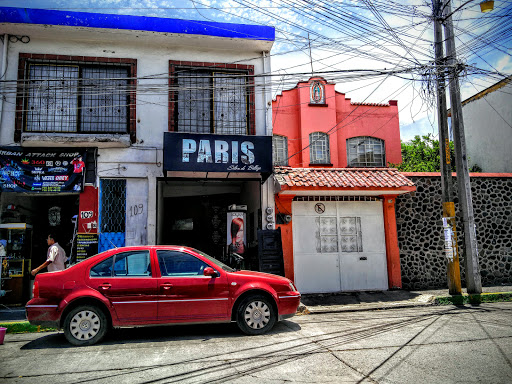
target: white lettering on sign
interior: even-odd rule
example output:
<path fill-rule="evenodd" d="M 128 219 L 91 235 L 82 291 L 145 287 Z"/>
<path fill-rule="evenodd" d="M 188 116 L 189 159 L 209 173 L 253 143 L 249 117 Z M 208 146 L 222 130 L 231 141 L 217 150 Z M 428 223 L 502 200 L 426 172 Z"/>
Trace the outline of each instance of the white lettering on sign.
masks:
<path fill-rule="evenodd" d="M 199 140 L 199 144 L 193 139 L 182 139 L 182 162 L 186 163 L 190 163 L 190 155 L 197 152 L 197 163 L 204 163 L 229 164 L 230 162 L 233 164 L 238 164 L 239 160 L 244 164 L 249 165 L 255 163 L 254 147 L 254 143 L 247 141 L 242 142 L 239 149 L 239 144 L 236 140 L 230 143 L 222 140 L 209 140 L 207 139 Z M 231 149 L 231 159 L 229 155 Z M 214 151 L 212 154 L 212 146 Z"/>
<path fill-rule="evenodd" d="M 81 219 L 89 219 L 93 217 L 93 211 L 81 211 L 80 213 Z"/>

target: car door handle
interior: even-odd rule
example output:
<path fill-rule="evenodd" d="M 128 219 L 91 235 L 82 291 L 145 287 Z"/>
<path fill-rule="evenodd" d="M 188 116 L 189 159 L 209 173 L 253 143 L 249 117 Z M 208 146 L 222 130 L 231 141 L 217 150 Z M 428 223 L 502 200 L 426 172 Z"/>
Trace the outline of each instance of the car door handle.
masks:
<path fill-rule="evenodd" d="M 170 290 L 172 288 L 172 284 L 162 284 L 161 286 L 163 290 Z"/>
<path fill-rule="evenodd" d="M 107 283 L 103 283 L 105 284 L 102 284 L 98 287 L 102 290 L 107 290 L 111 288 L 111 284 Z"/>

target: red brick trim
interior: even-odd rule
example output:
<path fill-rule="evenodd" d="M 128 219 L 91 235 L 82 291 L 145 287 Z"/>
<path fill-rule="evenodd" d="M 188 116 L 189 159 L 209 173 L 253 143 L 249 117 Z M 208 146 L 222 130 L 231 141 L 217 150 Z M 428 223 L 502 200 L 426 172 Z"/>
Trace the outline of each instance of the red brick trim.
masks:
<path fill-rule="evenodd" d="M 75 62 L 81 64 L 118 64 L 129 67 L 129 83 L 131 90 L 129 93 L 129 130 L 130 138 L 132 143 L 136 143 L 136 98 L 137 70 L 137 60 L 128 58 L 114 58 L 83 56 L 77 56 L 46 54 L 19 53 L 18 76 L 17 88 L 14 142 L 20 142 L 23 129 L 23 123 L 24 89 L 25 78 L 28 65 L 31 61 L 52 62 Z"/>
<path fill-rule="evenodd" d="M 254 71 L 254 66 L 252 65 L 225 63 L 199 62 L 185 61 L 177 61 L 169 60 L 169 91 L 168 114 L 168 131 L 171 132 L 177 131 L 177 127 L 175 125 L 175 120 L 174 116 L 176 112 L 175 107 L 175 102 L 177 99 L 177 91 L 175 91 L 177 84 L 177 80 L 174 75 L 177 68 L 199 68 L 214 69 L 216 68 L 228 70 L 235 70 L 245 72 L 248 76 L 248 106 L 249 110 L 248 123 L 248 135 L 256 135 L 255 114 L 255 94 Z"/>

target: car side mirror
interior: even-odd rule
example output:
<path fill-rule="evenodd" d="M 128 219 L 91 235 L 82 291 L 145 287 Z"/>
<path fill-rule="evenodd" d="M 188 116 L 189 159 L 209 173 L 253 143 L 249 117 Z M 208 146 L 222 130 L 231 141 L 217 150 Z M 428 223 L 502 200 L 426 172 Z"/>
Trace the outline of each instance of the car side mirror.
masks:
<path fill-rule="evenodd" d="M 204 276 L 217 277 L 218 277 L 218 273 L 212 268 L 210 267 L 206 267 L 203 272 Z"/>

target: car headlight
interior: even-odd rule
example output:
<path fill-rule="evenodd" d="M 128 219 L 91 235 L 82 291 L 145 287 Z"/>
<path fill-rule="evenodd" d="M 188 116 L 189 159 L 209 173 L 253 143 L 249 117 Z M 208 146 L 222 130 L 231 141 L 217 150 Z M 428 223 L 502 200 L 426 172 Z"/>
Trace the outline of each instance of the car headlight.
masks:
<path fill-rule="evenodd" d="M 289 281 L 289 285 L 291 290 L 295 292 L 297 291 L 297 290 L 294 285 L 291 281 Z"/>

